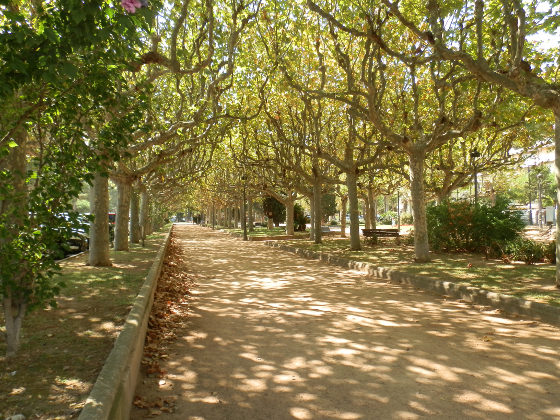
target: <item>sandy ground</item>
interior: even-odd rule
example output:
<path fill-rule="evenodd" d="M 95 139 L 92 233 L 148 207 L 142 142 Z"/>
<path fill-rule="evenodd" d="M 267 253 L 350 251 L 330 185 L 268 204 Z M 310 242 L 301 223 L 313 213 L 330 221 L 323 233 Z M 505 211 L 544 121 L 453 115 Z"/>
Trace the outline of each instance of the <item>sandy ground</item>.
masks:
<path fill-rule="evenodd" d="M 504 317 L 495 311 L 482 309 L 415 290 L 375 280 L 363 274 L 305 259 L 255 243 L 242 241 L 201 227 L 181 225 L 175 228 L 191 258 L 184 265 L 201 276 L 193 291 L 190 316 L 162 367 L 168 372 L 164 384 L 149 376 L 141 380 L 136 393 L 147 399 L 159 397 L 177 398 L 174 414 L 162 414 L 157 418 L 186 420 L 367 419 L 560 419 L 560 329 L 528 320 Z M 144 419 L 148 410 L 133 407 L 131 419 Z"/>

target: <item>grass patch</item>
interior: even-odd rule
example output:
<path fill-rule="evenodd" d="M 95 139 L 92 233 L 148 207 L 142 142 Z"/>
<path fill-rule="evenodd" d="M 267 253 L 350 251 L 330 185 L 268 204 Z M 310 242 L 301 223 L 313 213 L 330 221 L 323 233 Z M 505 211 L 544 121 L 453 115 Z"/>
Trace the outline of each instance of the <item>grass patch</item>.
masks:
<path fill-rule="evenodd" d="M 75 418 L 81 409 L 105 361 L 156 256 L 165 234 L 157 232 L 146 239 L 145 248 L 132 244 L 129 252 L 111 251 L 112 267 L 86 267 L 86 256 L 82 255 L 63 262 L 61 275 L 66 285 L 57 299 L 58 307 L 35 311 L 25 317 L 22 331 L 21 347 L 17 356 L 9 360 L 5 358 L 5 341 L 0 342 L 0 414 L 3 418 L 15 414 L 21 414 L 34 419 L 64 419 Z M 0 318 L 0 326 L 4 320 Z"/>
<path fill-rule="evenodd" d="M 269 230 L 265 227 L 255 227 L 253 231 L 247 231 L 247 235 L 250 237 L 269 237 L 286 235 L 285 227 L 275 227 Z M 238 229 L 221 227 L 220 229 L 233 234 L 243 236 L 243 229 Z M 295 232 L 295 236 L 309 236 L 309 231 L 305 232 Z"/>
<path fill-rule="evenodd" d="M 395 269 L 411 274 L 423 275 L 437 280 L 450 281 L 465 285 L 476 287 L 553 305 L 560 306 L 560 291 L 555 286 L 555 265 L 546 264 L 526 265 L 520 262 L 505 263 L 500 260 L 487 260 L 481 255 L 461 253 L 452 254 L 438 253 L 431 253 L 432 259 L 430 263 L 414 263 L 414 251 L 412 246 L 398 245 L 392 239 L 381 239 L 379 245 L 370 245 L 362 243 L 362 251 L 350 251 L 348 239 L 324 238 L 322 244 L 315 244 L 309 241 L 281 241 L 280 243 L 324 253 L 328 253 L 354 260 L 366 262 L 383 267 Z"/>

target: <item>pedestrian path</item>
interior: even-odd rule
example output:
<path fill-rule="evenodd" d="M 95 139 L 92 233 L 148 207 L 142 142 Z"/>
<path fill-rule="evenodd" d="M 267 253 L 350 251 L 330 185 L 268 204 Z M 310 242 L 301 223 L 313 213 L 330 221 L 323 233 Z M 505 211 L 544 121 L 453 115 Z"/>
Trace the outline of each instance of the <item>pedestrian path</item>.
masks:
<path fill-rule="evenodd" d="M 430 294 L 368 278 L 365 274 L 305 259 L 254 242 L 246 242 L 206 228 L 184 225 L 175 227 L 175 231 L 190 256 L 184 267 L 199 274 L 199 281 L 193 290 L 190 318 L 172 348 L 163 368 L 167 373 L 165 383 L 159 387 L 150 383 L 150 378 L 136 391 L 141 395 L 157 392 L 163 397 L 176 397 L 175 412 L 157 417 L 164 419 L 200 420 L 345 419 L 547 419 L 560 418 L 560 329 L 529 320 L 504 318 L 494 311 L 481 311 L 464 303 L 448 301 Z M 133 408 L 132 419 L 143 419 L 144 411 Z"/>

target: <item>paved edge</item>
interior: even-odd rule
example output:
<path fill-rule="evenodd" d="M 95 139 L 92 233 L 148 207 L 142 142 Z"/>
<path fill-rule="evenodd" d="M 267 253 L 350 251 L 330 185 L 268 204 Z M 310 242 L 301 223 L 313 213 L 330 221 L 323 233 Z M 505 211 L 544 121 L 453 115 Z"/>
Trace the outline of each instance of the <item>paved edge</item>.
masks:
<path fill-rule="evenodd" d="M 337 266 L 354 269 L 367 273 L 375 277 L 388 280 L 394 283 L 411 285 L 415 287 L 445 295 L 453 298 L 462 299 L 471 303 L 490 306 L 500 309 L 509 314 L 517 314 L 525 316 L 555 325 L 560 325 L 560 308 L 538 302 L 523 299 L 470 286 L 460 285 L 453 282 L 437 280 L 420 275 L 414 275 L 364 262 L 359 262 L 325 253 L 317 252 L 277 243 L 273 241 L 264 241 L 262 244 L 300 255 L 307 258 L 316 259 Z"/>
<path fill-rule="evenodd" d="M 87 399 L 78 419 L 85 420 L 128 419 L 133 399 L 143 351 L 143 345 L 156 287 L 171 236 L 172 226 L 168 232 L 137 296 L 123 328 L 116 340 L 112 349 Z"/>

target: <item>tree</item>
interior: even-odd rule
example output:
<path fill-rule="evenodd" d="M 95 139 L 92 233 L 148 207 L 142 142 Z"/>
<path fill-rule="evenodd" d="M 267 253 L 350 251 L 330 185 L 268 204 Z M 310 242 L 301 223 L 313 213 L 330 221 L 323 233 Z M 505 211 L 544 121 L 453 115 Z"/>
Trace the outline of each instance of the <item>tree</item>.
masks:
<path fill-rule="evenodd" d="M 73 225 L 78 226 L 77 216 L 59 217 L 60 213 L 71 212 L 71 200 L 78 195 L 84 181 L 91 182 L 95 171 L 101 167 L 99 157 L 90 153 L 92 148 L 104 146 L 109 148 L 120 143 L 138 117 L 136 112 L 123 111 L 123 88 L 128 82 L 123 77 L 140 44 L 140 33 L 148 28 L 147 21 L 155 9 L 145 10 L 134 16 L 125 16 L 123 9 L 117 11 L 109 1 L 91 1 L 87 5 L 60 0 L 52 2 L 3 2 L 0 20 L 0 60 L 3 64 L 0 75 L 0 253 L 2 260 L 0 283 L 6 326 L 7 354 L 12 357 L 17 351 L 23 316 L 31 309 L 54 303 L 54 297 L 62 286 L 52 279 L 58 267 L 51 249 L 53 244 L 51 231 L 57 231 L 69 236 Z M 97 138 L 86 141 L 88 126 L 103 126 L 103 132 Z M 120 113 L 120 120 L 104 125 L 104 116 L 108 113 Z M 122 34 L 114 38 L 113 33 Z"/>
<path fill-rule="evenodd" d="M 541 51 L 535 43 L 530 42 L 530 36 L 540 32 L 554 32 L 558 26 L 558 13 L 551 8 L 550 14 L 541 12 L 534 3 L 511 2 L 503 2 L 496 4 L 479 0 L 441 7 L 436 0 L 431 0 L 426 3 L 407 2 L 400 5 L 389 0 L 382 0 L 388 10 L 409 32 L 415 39 L 442 59 L 460 64 L 471 73 L 481 79 L 495 86 L 500 86 L 530 100 L 536 105 L 550 112 L 554 118 L 554 138 L 556 154 L 555 163 L 556 173 L 557 195 L 560 199 L 560 89 L 557 84 L 558 64 L 553 50 Z M 560 255 L 560 206 L 557 210 L 556 255 Z M 556 260 L 556 286 L 560 288 L 560 258 Z M 485 25 L 485 21 L 491 17 L 493 25 Z M 415 9 L 413 14 L 410 10 L 411 5 Z M 452 24 L 444 26 L 444 21 Z"/>
<path fill-rule="evenodd" d="M 286 207 L 279 201 L 274 198 L 269 196 L 263 200 L 263 209 L 266 216 L 274 222 L 275 226 L 280 226 L 278 225 L 286 220 Z"/>
<path fill-rule="evenodd" d="M 324 218 L 327 218 L 331 216 L 334 216 L 337 212 L 336 196 L 332 193 L 326 193 L 322 195 L 322 213 Z"/>

